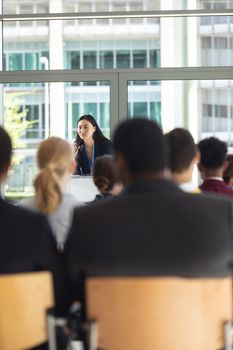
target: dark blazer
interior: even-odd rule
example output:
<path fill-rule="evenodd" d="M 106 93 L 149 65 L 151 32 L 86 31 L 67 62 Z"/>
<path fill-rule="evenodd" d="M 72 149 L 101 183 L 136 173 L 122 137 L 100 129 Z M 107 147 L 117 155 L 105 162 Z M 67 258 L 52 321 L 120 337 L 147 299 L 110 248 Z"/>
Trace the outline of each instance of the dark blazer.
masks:
<path fill-rule="evenodd" d="M 71 230 L 66 243 L 65 252 L 66 263 L 75 296 L 82 298 L 82 276 L 87 275 L 143 275 L 192 276 L 223 276 L 232 274 L 233 260 L 233 206 L 232 201 L 221 197 L 215 197 L 202 194 L 193 195 L 184 192 L 171 182 L 164 180 L 156 180 L 152 181 L 138 181 L 131 185 L 120 195 L 88 206 L 75 209 Z"/>
<path fill-rule="evenodd" d="M 200 188 L 203 192 L 208 192 L 217 193 L 229 196 L 232 198 L 233 198 L 233 189 L 228 186 L 224 183 L 224 181 L 212 179 L 205 179 L 201 185 Z"/>
<path fill-rule="evenodd" d="M 81 142 L 79 150 L 75 159 L 76 159 L 77 163 L 77 167 L 75 173 L 73 174 L 83 175 L 87 175 L 91 174 L 91 171 L 88 160 L 85 150 L 84 144 L 82 143 Z M 97 142 L 96 140 L 95 144 L 94 159 L 100 156 L 107 154 L 111 154 L 112 152 L 112 146 L 111 141 L 106 138 L 102 140 Z"/>
<path fill-rule="evenodd" d="M 109 194 L 98 194 L 94 197 L 96 198 L 91 202 L 93 203 L 99 201 L 100 201 L 111 198 L 113 195 Z"/>
<path fill-rule="evenodd" d="M 56 250 L 56 245 L 49 225 L 47 219 L 44 215 L 30 212 L 25 209 L 9 204 L 0 197 L 0 274 L 5 274 L 46 270 L 51 271 L 53 275 L 55 291 L 55 297 L 57 308 L 57 313 L 63 315 L 67 309 L 69 302 L 68 297 L 65 293 L 64 285 L 65 281 L 65 277 L 61 260 Z"/>

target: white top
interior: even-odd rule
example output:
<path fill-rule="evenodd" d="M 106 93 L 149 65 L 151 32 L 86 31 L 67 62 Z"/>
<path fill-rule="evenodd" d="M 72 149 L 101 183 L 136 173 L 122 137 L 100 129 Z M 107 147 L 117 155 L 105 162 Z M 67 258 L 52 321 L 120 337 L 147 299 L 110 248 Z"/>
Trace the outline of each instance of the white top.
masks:
<path fill-rule="evenodd" d="M 194 183 L 190 182 L 186 182 L 179 185 L 179 186 L 184 192 L 193 193 L 191 192 L 196 192 L 198 189 L 196 185 Z"/>
<path fill-rule="evenodd" d="M 48 215 L 48 218 L 54 235 L 57 243 L 58 250 L 63 250 L 65 241 L 67 237 L 71 223 L 73 215 L 73 209 L 78 206 L 83 204 L 70 194 L 64 193 L 63 195 L 63 199 L 60 205 L 53 213 Z M 33 211 L 38 211 L 35 204 L 35 197 L 28 199 L 21 202 L 19 205 Z"/>

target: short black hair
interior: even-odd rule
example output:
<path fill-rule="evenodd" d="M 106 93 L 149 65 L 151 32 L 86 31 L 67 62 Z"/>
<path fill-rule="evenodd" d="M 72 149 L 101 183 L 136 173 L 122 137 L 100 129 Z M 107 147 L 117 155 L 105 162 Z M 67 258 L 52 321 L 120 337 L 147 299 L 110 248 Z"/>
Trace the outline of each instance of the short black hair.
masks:
<path fill-rule="evenodd" d="M 226 143 L 214 137 L 210 137 L 202 140 L 198 143 L 198 147 L 201 155 L 200 164 L 204 166 L 205 168 L 214 169 L 221 167 L 226 159 L 227 150 L 227 146 Z"/>
<path fill-rule="evenodd" d="M 180 173 L 188 168 L 195 156 L 196 152 L 196 146 L 193 138 L 191 134 L 188 130 L 181 128 L 176 128 L 171 131 L 165 135 L 165 139 L 166 139 L 169 151 L 169 166 L 172 172 L 176 173 Z"/>
<path fill-rule="evenodd" d="M 130 170 L 134 175 L 139 175 L 146 172 L 158 172 L 164 170 L 166 163 L 166 149 L 165 140 L 161 129 L 155 122 L 141 118 L 128 120 L 119 125 L 119 126 L 115 132 L 113 139 L 113 148 L 116 153 L 121 153 L 127 162 Z"/>
<path fill-rule="evenodd" d="M 11 159 L 12 149 L 12 143 L 10 137 L 6 131 L 1 127 L 0 128 L 0 174 L 4 171 L 6 167 L 9 163 Z"/>

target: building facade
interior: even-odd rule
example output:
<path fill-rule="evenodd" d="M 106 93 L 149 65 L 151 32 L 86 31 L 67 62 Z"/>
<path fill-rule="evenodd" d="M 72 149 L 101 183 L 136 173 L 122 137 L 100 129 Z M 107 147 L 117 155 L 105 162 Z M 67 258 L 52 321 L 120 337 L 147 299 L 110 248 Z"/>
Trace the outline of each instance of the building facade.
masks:
<path fill-rule="evenodd" d="M 13 191 L 16 183 L 21 181 L 22 193 L 27 186 L 31 192 L 30 184 L 36 170 L 34 159 L 35 150 L 39 141 L 51 134 L 66 137 L 70 142 L 74 138 L 78 116 L 89 113 L 95 116 L 105 135 L 109 137 L 111 131 L 110 84 L 107 79 L 80 81 L 77 71 L 103 70 L 120 72 L 126 70 L 138 70 L 147 68 L 233 66 L 233 16 L 157 18 L 106 18 L 27 21 L 6 21 L 3 25 L 3 67 L 6 71 L 72 69 L 77 75 L 77 81 L 65 81 L 49 83 L 9 83 L 4 85 L 3 90 L 6 124 L 9 117 L 7 110 L 13 104 L 27 124 L 21 135 L 21 146 L 16 153 L 26 157 L 16 162 L 15 169 L 8 183 L 8 192 Z M 157 121 L 166 131 L 176 126 L 187 127 L 193 133 L 196 140 L 211 135 L 216 135 L 232 146 L 233 104 L 233 84 L 231 80 L 195 80 L 185 81 L 157 80 L 155 75 L 149 80 L 129 80 L 127 88 L 127 118 L 144 117 Z M 107 0 L 3 0 L 3 14 L 84 13 L 103 13 L 135 11 L 145 11 L 195 9 L 233 9 L 233 1 L 192 0 L 188 1 L 176 0 L 131 0 L 123 1 Z M 19 180 L 25 172 L 29 174 L 23 181 Z M 16 173 L 21 174 L 16 182 Z"/>

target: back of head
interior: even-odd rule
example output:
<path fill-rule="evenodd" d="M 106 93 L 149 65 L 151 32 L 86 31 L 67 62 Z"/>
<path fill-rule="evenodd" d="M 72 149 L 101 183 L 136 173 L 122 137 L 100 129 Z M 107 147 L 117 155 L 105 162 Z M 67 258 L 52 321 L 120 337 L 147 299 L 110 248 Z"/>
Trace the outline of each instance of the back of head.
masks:
<path fill-rule="evenodd" d="M 96 158 L 94 163 L 93 170 L 93 180 L 100 193 L 105 194 L 103 193 L 108 193 L 113 189 L 114 185 L 120 182 L 120 180 L 117 168 L 113 158 L 111 155 L 105 155 Z"/>
<path fill-rule="evenodd" d="M 201 159 L 200 160 L 200 164 L 207 169 L 215 169 L 219 168 L 223 166 L 226 159 L 227 150 L 227 146 L 226 143 L 214 137 L 210 137 L 202 140 L 198 143 L 198 147 L 200 152 Z"/>
<path fill-rule="evenodd" d="M 39 173 L 34 181 L 36 206 L 41 212 L 49 214 L 53 212 L 59 205 L 61 203 L 62 197 L 61 181 L 63 176 L 68 169 L 72 160 L 72 153 L 71 146 L 64 140 L 58 137 L 50 137 L 41 143 L 38 149 L 37 156 L 37 160 L 39 171 Z"/>
<path fill-rule="evenodd" d="M 12 143 L 10 137 L 6 131 L 1 127 L 0 128 L 0 175 L 2 175 L 6 170 L 7 169 L 11 159 L 12 151 Z"/>
<path fill-rule="evenodd" d="M 195 156 L 196 152 L 196 148 L 194 140 L 192 136 L 188 130 L 181 128 L 176 128 L 171 131 L 165 135 L 165 136 L 169 150 L 169 163 L 172 173 L 181 173 L 189 168 Z"/>
<path fill-rule="evenodd" d="M 117 128 L 113 140 L 113 146 L 115 153 L 121 154 L 125 160 L 130 171 L 134 175 L 142 175 L 146 173 L 151 173 L 160 172 L 164 170 L 166 163 L 166 153 L 165 140 L 161 129 L 156 123 L 145 119 L 132 119 L 124 122 Z"/>

